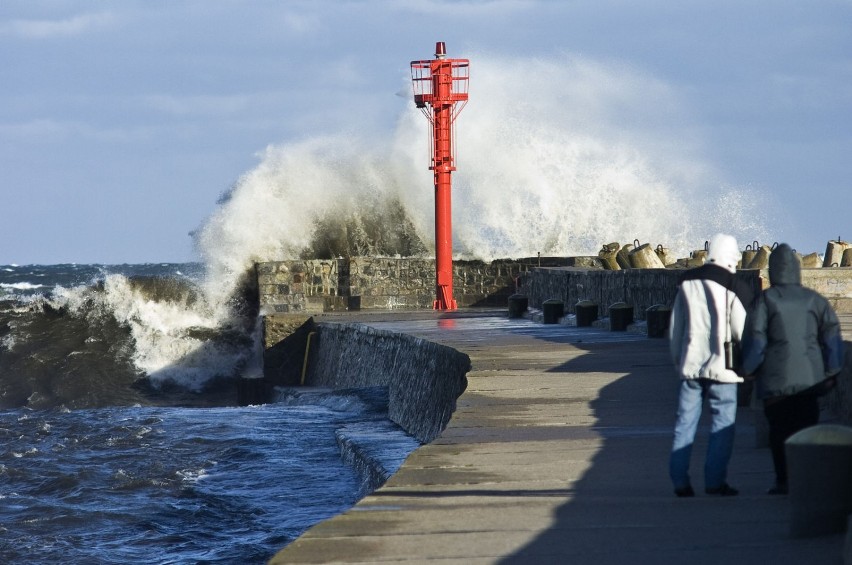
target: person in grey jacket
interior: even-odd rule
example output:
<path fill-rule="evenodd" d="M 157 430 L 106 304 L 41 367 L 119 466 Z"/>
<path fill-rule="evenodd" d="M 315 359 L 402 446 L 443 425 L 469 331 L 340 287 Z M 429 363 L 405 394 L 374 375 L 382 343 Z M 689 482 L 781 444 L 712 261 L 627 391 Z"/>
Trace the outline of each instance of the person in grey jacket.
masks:
<path fill-rule="evenodd" d="M 792 435 L 819 422 L 818 396 L 831 388 L 833 377 L 841 371 L 843 363 L 843 345 L 838 317 L 826 299 L 818 293 L 801 285 L 801 267 L 797 254 L 786 244 L 782 244 L 772 251 L 769 260 L 770 287 L 761 293 L 749 325 L 749 344 L 745 351 L 742 368 L 745 374 L 756 374 L 756 395 L 762 400 L 769 425 L 769 440 L 776 478 L 775 485 L 768 490 L 769 494 L 786 494 L 788 490 L 784 442 Z"/>
<path fill-rule="evenodd" d="M 680 378 L 679 398 L 669 470 L 677 497 L 694 497 L 689 474 L 691 452 L 704 401 L 708 401 L 712 415 L 712 423 L 705 461 L 704 481 L 706 494 L 725 496 L 737 495 L 738 491 L 726 482 L 728 463 L 732 454 L 737 406 L 737 384 L 744 380 L 725 363 L 725 341 L 739 341 L 742 336 L 747 314 L 747 307 L 751 306 L 753 294 L 747 286 L 738 282 L 734 275 L 740 255 L 736 240 L 731 235 L 717 234 L 710 240 L 707 264 L 687 271 L 681 281 L 672 311 L 669 329 L 670 352 Z"/>

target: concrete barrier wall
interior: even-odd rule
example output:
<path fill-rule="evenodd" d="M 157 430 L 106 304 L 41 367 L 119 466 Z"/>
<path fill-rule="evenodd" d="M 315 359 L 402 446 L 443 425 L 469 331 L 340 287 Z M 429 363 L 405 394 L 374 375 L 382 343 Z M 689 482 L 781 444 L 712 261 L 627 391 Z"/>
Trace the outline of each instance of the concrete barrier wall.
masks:
<path fill-rule="evenodd" d="M 656 304 L 672 305 L 683 269 L 631 269 L 612 271 L 584 266 L 590 258 L 548 258 L 491 261 L 455 261 L 453 267 L 454 297 L 460 307 L 483 306 L 506 306 L 509 296 L 518 291 L 528 295 L 530 306 L 540 309 L 542 301 L 553 298 L 564 301 L 567 312 L 572 313 L 574 304 L 581 300 L 590 300 L 600 305 L 603 314 L 612 303 L 625 302 L 634 306 L 634 319 L 644 319 L 645 309 Z M 427 259 L 354 257 L 334 260 L 299 260 L 258 263 L 256 269 L 261 313 L 315 313 L 333 311 L 379 309 L 383 310 L 431 308 L 435 295 L 435 263 Z M 825 296 L 839 313 L 852 313 L 852 268 L 802 269 L 803 284 Z M 768 271 L 756 270 L 739 270 L 737 275 L 756 290 L 768 287 Z"/>
<path fill-rule="evenodd" d="M 598 304 L 604 317 L 610 305 L 619 302 L 624 302 L 634 307 L 634 319 L 644 320 L 647 308 L 656 304 L 671 306 L 676 295 L 679 281 L 685 271 L 680 269 L 636 269 L 613 271 L 564 267 L 543 267 L 532 269 L 521 278 L 521 292 L 527 296 L 531 307 L 540 308 L 544 300 L 555 299 L 564 301 L 565 313 L 574 313 L 574 307 L 580 300 L 589 300 Z M 802 285 L 818 291 L 829 300 L 838 313 L 852 313 L 852 268 L 827 268 L 823 269 L 802 269 Z M 769 286 L 768 270 L 739 270 L 736 276 L 748 285 L 757 293 Z"/>
<path fill-rule="evenodd" d="M 615 271 L 594 270 L 577 268 L 535 268 L 521 279 L 521 292 L 528 296 L 530 307 L 539 308 L 545 300 L 554 299 L 563 301 L 566 313 L 574 313 L 574 307 L 579 301 L 588 300 L 599 304 L 601 316 L 606 316 L 608 308 L 615 303 L 623 302 L 634 307 L 634 320 L 644 320 L 647 308 L 657 304 L 671 306 L 676 295 L 679 282 L 685 271 L 674 269 L 635 269 Z M 760 286 L 760 271 L 741 271 L 736 275 L 759 292 Z"/>
<path fill-rule="evenodd" d="M 469 356 L 452 348 L 407 335 L 384 331 L 360 324 L 321 323 L 316 325 L 316 333 L 311 343 L 305 382 L 309 386 L 335 388 L 349 388 L 379 386 L 388 386 L 389 418 L 422 443 L 430 442 L 443 431 L 456 407 L 456 400 L 466 388 L 466 375 L 471 366 Z"/>
<path fill-rule="evenodd" d="M 815 290 L 827 298 L 838 313 L 852 313 L 852 268 L 840 268 L 802 269 L 802 285 Z M 764 275 L 768 282 L 768 271 Z"/>

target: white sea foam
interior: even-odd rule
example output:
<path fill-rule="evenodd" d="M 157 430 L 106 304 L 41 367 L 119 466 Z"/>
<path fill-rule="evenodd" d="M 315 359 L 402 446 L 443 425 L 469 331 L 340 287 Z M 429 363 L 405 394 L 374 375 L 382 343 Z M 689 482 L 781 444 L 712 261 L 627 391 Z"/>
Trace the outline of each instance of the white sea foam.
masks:
<path fill-rule="evenodd" d="M 658 79 L 617 63 L 596 61 L 568 55 L 550 59 L 496 58 L 485 53 L 472 55 L 470 101 L 456 122 L 457 171 L 453 176 L 454 254 L 484 259 L 545 255 L 595 254 L 603 243 L 614 241 L 659 243 L 682 255 L 699 246 L 716 231 L 724 230 L 744 241 L 764 238 L 765 206 L 751 188 L 731 186 L 719 176 L 703 148 L 700 131 L 690 125 L 693 109 L 684 107 L 677 92 Z M 208 266 L 211 303 L 221 303 L 235 286 L 236 278 L 256 262 L 292 257 L 310 242 L 318 215 L 333 211 L 343 218 L 358 211 L 360 202 L 399 197 L 424 242 L 433 241 L 433 178 L 429 170 L 428 123 L 412 103 L 400 116 L 396 133 L 377 140 L 346 132 L 267 147 L 258 166 L 244 175 L 196 235 L 196 245 Z"/>
<path fill-rule="evenodd" d="M 190 309 L 182 302 L 152 301 L 144 298 L 141 293 L 133 288 L 125 277 L 118 275 L 110 275 L 105 280 L 105 302 L 117 320 L 129 327 L 135 343 L 134 364 L 154 381 L 173 381 L 192 389 L 198 389 L 213 375 L 229 375 L 242 358 L 233 351 L 218 347 L 208 340 L 194 336 L 192 331 L 200 328 L 215 329 L 222 320 L 215 317 L 211 308 L 203 302 L 197 303 Z"/>
<path fill-rule="evenodd" d="M 103 292 L 94 294 L 85 286 L 70 288 L 56 287 L 52 301 L 77 313 L 88 313 L 93 307 L 112 316 L 121 324 L 129 328 L 133 342 L 133 363 L 155 384 L 170 381 L 192 390 L 199 390 L 211 377 L 232 375 L 237 367 L 246 363 L 246 358 L 254 354 L 253 350 L 238 346 L 218 343 L 210 339 L 223 321 L 214 314 L 215 309 L 201 300 L 195 301 L 190 308 L 184 301 L 150 300 L 123 275 L 114 274 L 104 277 Z"/>
<path fill-rule="evenodd" d="M 0 288 L 16 290 L 33 290 L 41 288 L 47 288 L 45 285 L 29 283 L 30 282 L 21 282 L 17 283 L 0 283 Z"/>

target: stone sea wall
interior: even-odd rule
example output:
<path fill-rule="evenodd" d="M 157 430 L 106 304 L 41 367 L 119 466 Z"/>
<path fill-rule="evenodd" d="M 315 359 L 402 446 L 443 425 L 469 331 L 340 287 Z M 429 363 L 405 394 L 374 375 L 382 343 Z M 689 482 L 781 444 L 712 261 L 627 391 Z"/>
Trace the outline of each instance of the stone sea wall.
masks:
<path fill-rule="evenodd" d="M 515 260 L 499 260 L 488 263 L 480 261 L 454 261 L 454 295 L 459 307 L 506 306 L 510 295 L 519 292 L 528 296 L 530 307 L 539 308 L 546 299 L 563 300 L 566 313 L 573 313 L 573 306 L 583 299 L 599 304 L 602 316 L 613 303 L 623 302 L 634 307 L 634 319 L 643 320 L 648 306 L 672 304 L 683 269 L 636 268 L 617 270 L 604 270 L 588 263 L 595 257 L 583 258 L 530 258 Z M 364 310 L 431 309 L 435 296 L 434 261 L 425 259 L 356 257 L 330 260 L 299 260 L 258 263 L 256 268 L 261 314 L 312 314 L 331 311 Z M 806 268 L 802 270 L 802 284 L 823 294 L 839 313 L 852 313 L 852 268 Z M 764 269 L 743 269 L 736 274 L 757 292 L 769 286 L 768 270 Z"/>
<path fill-rule="evenodd" d="M 828 299 L 834 309 L 839 313 L 852 313 L 852 268 L 845 267 L 835 268 L 807 269 L 802 269 L 802 285 L 815 290 Z M 764 275 L 768 288 L 768 270 Z"/>
<path fill-rule="evenodd" d="M 268 387 L 300 385 L 338 389 L 347 388 L 388 387 L 388 417 L 423 444 L 438 436 L 447 424 L 456 406 L 456 400 L 466 388 L 466 374 L 471 366 L 469 356 L 451 348 L 408 335 L 380 330 L 360 324 L 336 323 L 316 323 L 310 318 L 284 339 L 264 349 L 264 381 Z M 275 316 L 268 316 L 264 323 L 275 325 Z"/>
<path fill-rule="evenodd" d="M 292 260 L 260 263 L 256 265 L 258 288 L 262 313 L 313 313 L 348 310 L 375 309 L 385 310 L 431 308 L 435 297 L 435 261 L 430 259 L 354 257 L 344 259 L 322 260 Z M 518 278 L 538 264 L 538 260 L 498 260 L 488 263 L 481 261 L 453 261 L 454 297 L 460 307 L 506 305 L 508 297 L 516 291 Z"/>
<path fill-rule="evenodd" d="M 601 317 L 605 316 L 610 305 L 622 302 L 634 307 L 633 319 L 643 320 L 648 308 L 658 304 L 672 306 L 677 291 L 678 283 L 685 271 L 673 269 L 637 269 L 610 271 L 576 268 L 536 268 L 523 278 L 520 292 L 527 296 L 531 307 L 540 309 L 544 301 L 555 299 L 564 302 L 565 313 L 574 313 L 574 306 L 581 301 L 590 301 L 598 304 Z M 736 276 L 757 291 L 761 289 L 760 271 L 740 271 Z"/>

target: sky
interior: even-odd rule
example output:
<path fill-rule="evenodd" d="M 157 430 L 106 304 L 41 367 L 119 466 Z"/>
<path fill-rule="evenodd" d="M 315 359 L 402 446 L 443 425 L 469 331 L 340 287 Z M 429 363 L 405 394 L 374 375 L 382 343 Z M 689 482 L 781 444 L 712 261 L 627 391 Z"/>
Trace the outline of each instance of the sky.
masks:
<path fill-rule="evenodd" d="M 710 2 L 655 0 L 310 1 L 152 0 L 1 0 L 0 5 L 0 264 L 185 262 L 199 258 L 190 235 L 214 213 L 223 194 L 260 163 L 267 148 L 343 131 L 358 131 L 366 141 L 392 137 L 401 115 L 413 107 L 407 86 L 410 60 L 432 59 L 436 40 L 446 42 L 449 56 L 471 59 L 471 109 L 478 99 L 496 94 L 476 90 L 477 57 L 499 72 L 501 58 L 513 61 L 505 82 L 524 82 L 524 62 L 583 60 L 588 68 L 624 69 L 624 75 L 643 78 L 628 100 L 645 97 L 643 105 L 611 108 L 606 116 L 621 116 L 626 129 L 645 131 L 658 152 L 688 144 L 692 157 L 722 185 L 736 187 L 736 198 L 752 200 L 750 209 L 769 225 L 768 237 L 787 242 L 804 252 L 824 251 L 827 240 L 852 240 L 852 9 L 851 0 L 725 0 Z M 599 104 L 617 105 L 618 95 L 594 96 L 624 85 L 603 72 L 587 97 L 574 96 L 574 112 L 600 115 Z M 522 101 L 510 96 L 507 104 L 541 105 L 558 114 L 559 104 L 532 96 Z M 501 89 L 500 81 L 490 80 L 488 88 Z"/>

